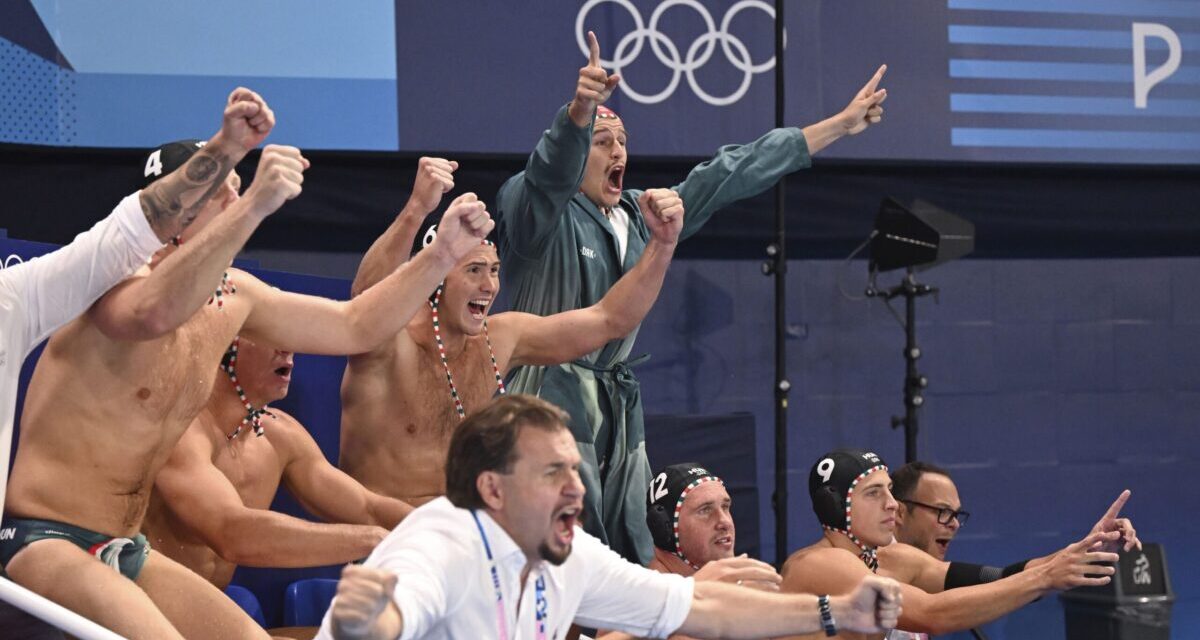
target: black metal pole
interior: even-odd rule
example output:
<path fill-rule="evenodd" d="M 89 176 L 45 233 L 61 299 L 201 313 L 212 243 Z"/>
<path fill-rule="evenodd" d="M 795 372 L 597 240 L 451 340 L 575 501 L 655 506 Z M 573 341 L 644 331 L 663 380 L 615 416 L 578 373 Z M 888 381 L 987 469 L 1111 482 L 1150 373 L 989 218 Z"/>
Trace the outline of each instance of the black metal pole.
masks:
<path fill-rule="evenodd" d="M 787 418 L 789 383 L 786 373 L 786 257 L 785 178 L 781 178 L 775 188 L 776 214 L 776 233 L 774 243 L 768 247 L 768 254 L 774 265 L 773 269 L 775 289 L 775 365 L 776 375 L 774 392 L 775 406 L 775 480 L 774 505 L 776 524 L 776 541 L 775 558 L 777 567 L 781 568 L 788 555 Z M 784 33 L 784 0 L 775 0 L 775 127 L 783 127 L 785 118 Z"/>
<path fill-rule="evenodd" d="M 904 283 L 906 304 L 906 342 L 905 353 L 906 365 L 905 420 L 904 426 L 906 463 L 917 461 L 917 438 L 919 427 L 919 409 L 923 404 L 923 396 L 921 392 L 926 383 L 917 368 L 917 360 L 922 356 L 916 340 L 916 306 L 917 288 L 914 271 L 910 266 Z"/>

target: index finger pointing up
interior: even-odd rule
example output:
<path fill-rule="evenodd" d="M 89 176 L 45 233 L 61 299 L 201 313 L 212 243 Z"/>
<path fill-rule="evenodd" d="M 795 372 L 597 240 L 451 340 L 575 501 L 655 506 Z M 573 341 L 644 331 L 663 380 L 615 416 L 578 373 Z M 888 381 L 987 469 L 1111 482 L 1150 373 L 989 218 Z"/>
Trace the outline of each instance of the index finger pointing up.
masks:
<path fill-rule="evenodd" d="M 1131 493 L 1128 489 L 1123 491 L 1109 508 L 1104 516 L 1103 520 L 1115 519 L 1118 515 L 1131 494 Z"/>
<path fill-rule="evenodd" d="M 588 40 L 590 52 L 589 62 L 589 66 L 600 67 L 600 51 L 598 41 L 596 37 L 592 31 L 588 31 Z"/>
<path fill-rule="evenodd" d="M 865 96 L 873 94 L 887 69 L 887 65 L 885 64 L 880 66 L 880 67 L 869 81 L 864 86 L 860 92 L 860 95 Z"/>

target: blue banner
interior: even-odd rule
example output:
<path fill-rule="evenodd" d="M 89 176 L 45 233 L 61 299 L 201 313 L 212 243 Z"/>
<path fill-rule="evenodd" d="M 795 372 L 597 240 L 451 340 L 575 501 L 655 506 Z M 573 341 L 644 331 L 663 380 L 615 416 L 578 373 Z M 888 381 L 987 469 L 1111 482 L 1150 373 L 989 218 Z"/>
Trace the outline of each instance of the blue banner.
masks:
<path fill-rule="evenodd" d="M 0 7 L 0 59 L 6 108 L 0 120 L 0 141 L 69 146 L 150 146 L 172 138 L 206 135 L 215 128 L 215 106 L 237 83 L 253 87 L 266 96 L 280 117 L 274 140 L 307 148 L 456 153 L 528 153 L 558 107 L 572 98 L 578 68 L 587 63 L 585 33 L 598 33 L 604 66 L 624 79 L 609 104 L 626 120 L 634 155 L 705 156 L 722 144 L 752 140 L 774 124 L 774 3 L 763 0 L 600 0 L 483 2 L 465 0 L 413 3 L 373 0 L 342 6 L 311 0 L 186 4 L 133 0 L 116 5 L 30 0 Z M 882 62 L 890 66 L 882 85 L 890 90 L 883 127 L 835 145 L 822 154 L 851 159 L 1186 164 L 1200 162 L 1200 68 L 1192 53 L 1200 49 L 1200 0 L 938 0 L 886 3 L 869 0 L 787 2 L 785 8 L 786 121 L 801 127 L 840 111 Z"/>

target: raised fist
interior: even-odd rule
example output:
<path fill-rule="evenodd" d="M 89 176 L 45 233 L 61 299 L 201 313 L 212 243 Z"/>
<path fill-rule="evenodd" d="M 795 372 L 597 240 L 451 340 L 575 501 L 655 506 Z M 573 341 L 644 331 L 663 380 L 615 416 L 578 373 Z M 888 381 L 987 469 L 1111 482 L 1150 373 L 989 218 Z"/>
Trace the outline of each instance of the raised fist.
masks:
<path fill-rule="evenodd" d="M 228 142 L 241 148 L 243 152 L 253 149 L 263 142 L 275 124 L 274 114 L 263 98 L 253 91 L 239 86 L 230 95 L 224 112 L 221 133 Z"/>
<path fill-rule="evenodd" d="M 419 161 L 416 177 L 406 210 L 417 215 L 424 216 L 436 209 L 444 195 L 454 188 L 454 181 L 453 174 L 459 166 L 457 162 L 441 158 L 423 157 Z"/>
<path fill-rule="evenodd" d="M 251 200 L 253 209 L 262 219 L 275 212 L 286 201 L 298 196 L 302 192 L 303 173 L 309 166 L 309 162 L 301 154 L 300 150 L 292 146 L 270 145 L 264 149 L 258 165 L 254 180 L 244 197 Z"/>
<path fill-rule="evenodd" d="M 677 193 L 669 189 L 649 189 L 642 194 L 638 202 L 647 226 L 653 239 L 669 245 L 674 245 L 677 241 L 683 226 L 684 212 L 683 202 Z"/>
<path fill-rule="evenodd" d="M 466 193 L 455 199 L 447 209 L 438 225 L 438 232 L 431 247 L 437 252 L 450 257 L 457 263 L 484 240 L 494 227 L 495 223 L 488 212 L 485 203 L 479 200 L 474 193 Z"/>

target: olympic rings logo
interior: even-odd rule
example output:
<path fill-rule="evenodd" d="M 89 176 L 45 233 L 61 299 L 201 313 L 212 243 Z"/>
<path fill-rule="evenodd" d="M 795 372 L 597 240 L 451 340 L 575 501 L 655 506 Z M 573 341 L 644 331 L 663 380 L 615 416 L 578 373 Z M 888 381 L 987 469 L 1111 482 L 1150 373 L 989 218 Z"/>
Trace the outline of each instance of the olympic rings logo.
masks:
<path fill-rule="evenodd" d="M 667 0 L 660 3 L 651 15 L 648 25 L 644 22 L 640 13 L 630 0 L 588 0 L 579 11 L 575 27 L 578 46 L 586 57 L 590 52 L 586 41 L 585 18 L 593 7 L 604 2 L 611 2 L 625 9 L 633 18 L 635 29 L 621 38 L 616 47 L 611 60 L 601 59 L 601 64 L 618 73 L 636 60 L 648 39 L 654 56 L 674 74 L 665 89 L 653 94 L 643 94 L 632 88 L 623 74 L 620 90 L 634 100 L 646 104 L 656 104 L 669 98 L 679 85 L 681 76 L 685 76 L 693 92 L 706 103 L 716 106 L 726 106 L 740 100 L 748 90 L 754 76 L 772 69 L 775 65 L 775 56 L 759 64 L 753 63 L 749 51 L 742 41 L 729 33 L 729 26 L 735 16 L 743 10 L 752 8 L 761 10 L 773 20 L 775 16 L 774 8 L 763 0 L 741 0 L 730 7 L 722 19 L 718 29 L 709 11 L 696 0 Z M 695 11 L 705 23 L 708 31 L 697 38 L 688 48 L 683 59 L 674 42 L 658 30 L 659 21 L 666 10 L 677 5 L 682 5 Z M 696 80 L 695 71 L 707 63 L 714 53 L 718 41 L 728 62 L 743 73 L 742 81 L 734 92 L 726 96 L 714 96 L 705 91 Z"/>

